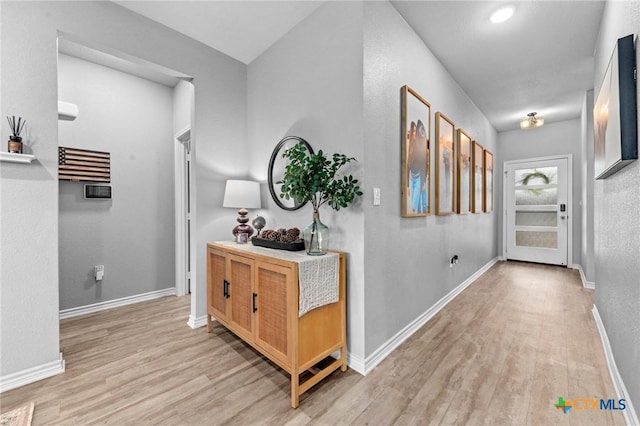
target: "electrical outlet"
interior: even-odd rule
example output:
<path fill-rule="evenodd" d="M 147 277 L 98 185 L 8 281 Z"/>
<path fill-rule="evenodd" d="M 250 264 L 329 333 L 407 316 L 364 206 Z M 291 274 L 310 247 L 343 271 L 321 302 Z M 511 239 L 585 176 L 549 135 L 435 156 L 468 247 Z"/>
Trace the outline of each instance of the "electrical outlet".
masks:
<path fill-rule="evenodd" d="M 104 275 L 104 265 L 95 265 L 94 268 L 94 273 L 95 279 L 96 281 L 100 281 L 103 279 Z"/>

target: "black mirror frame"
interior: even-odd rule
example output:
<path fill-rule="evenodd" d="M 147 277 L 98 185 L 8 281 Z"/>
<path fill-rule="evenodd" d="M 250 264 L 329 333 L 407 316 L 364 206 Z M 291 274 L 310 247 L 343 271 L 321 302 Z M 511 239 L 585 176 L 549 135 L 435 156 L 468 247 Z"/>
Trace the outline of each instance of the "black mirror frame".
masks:
<path fill-rule="evenodd" d="M 288 207 L 283 204 L 276 192 L 274 179 L 273 178 L 273 170 L 274 164 L 279 155 L 283 155 L 280 152 L 283 146 L 290 140 L 294 140 L 305 145 L 310 154 L 315 153 L 308 142 L 301 138 L 296 136 L 287 136 L 280 141 L 276 146 L 271 155 L 268 168 L 268 187 L 273 200 L 282 210 L 293 211 L 300 209 L 308 202 L 306 201 L 294 207 Z"/>

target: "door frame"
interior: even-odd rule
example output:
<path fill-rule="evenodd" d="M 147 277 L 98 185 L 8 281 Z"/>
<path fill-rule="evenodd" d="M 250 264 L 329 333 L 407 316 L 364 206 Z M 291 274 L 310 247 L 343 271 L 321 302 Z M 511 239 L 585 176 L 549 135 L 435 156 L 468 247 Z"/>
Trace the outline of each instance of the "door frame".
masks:
<path fill-rule="evenodd" d="M 506 219 L 507 215 L 507 190 L 508 182 L 505 178 L 508 166 L 531 162 L 566 159 L 567 161 L 567 204 L 570 208 L 567 217 L 567 267 L 572 267 L 573 263 L 573 219 L 574 215 L 573 192 L 573 154 L 565 154 L 561 155 L 504 161 L 502 170 L 503 176 L 502 217 L 503 229 L 502 255 L 503 259 L 507 259 L 507 231 L 508 223 Z"/>
<path fill-rule="evenodd" d="M 187 294 L 188 288 L 188 280 L 191 280 L 192 291 L 195 285 L 195 277 L 194 270 L 188 264 L 188 254 L 190 249 L 187 245 L 187 240 L 193 241 L 194 235 L 194 227 L 192 221 L 189 234 L 186 225 L 189 213 L 189 209 L 187 197 L 187 180 L 190 184 L 190 189 L 191 199 L 193 196 L 193 178 L 192 180 L 193 166 L 189 167 L 189 180 L 186 179 L 187 171 L 186 164 L 187 160 L 191 160 L 190 150 L 191 138 L 191 126 L 187 126 L 175 135 L 174 150 L 174 176 L 175 182 L 174 186 L 175 206 L 175 285 L 177 296 L 183 296 Z M 191 257 L 193 257 L 193 251 L 191 251 Z"/>

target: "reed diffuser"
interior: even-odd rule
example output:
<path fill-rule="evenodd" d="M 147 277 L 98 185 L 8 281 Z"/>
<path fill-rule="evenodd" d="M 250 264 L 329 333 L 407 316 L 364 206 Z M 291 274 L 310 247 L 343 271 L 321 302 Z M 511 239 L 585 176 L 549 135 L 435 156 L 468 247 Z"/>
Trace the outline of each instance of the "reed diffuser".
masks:
<path fill-rule="evenodd" d="M 13 134 L 9 137 L 8 146 L 8 152 L 13 153 L 22 153 L 23 148 L 22 139 L 20 134 L 24 128 L 26 121 L 20 117 L 16 120 L 15 116 L 11 117 L 7 116 L 10 128 Z"/>

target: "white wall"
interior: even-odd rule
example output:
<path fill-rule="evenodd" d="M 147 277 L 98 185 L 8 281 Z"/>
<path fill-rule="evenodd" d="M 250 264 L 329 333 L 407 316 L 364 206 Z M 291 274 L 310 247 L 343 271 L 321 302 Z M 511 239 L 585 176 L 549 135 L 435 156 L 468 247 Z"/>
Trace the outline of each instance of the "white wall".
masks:
<path fill-rule="evenodd" d="M 364 2 L 364 140 L 365 192 L 364 207 L 366 356 L 373 354 L 378 348 L 497 255 L 497 212 L 465 215 L 435 216 L 433 195 L 431 199 L 432 215 L 426 218 L 401 218 L 401 87 L 408 84 L 431 104 L 432 123 L 431 138 L 433 145 L 435 130 L 434 113 L 441 111 L 495 155 L 495 164 L 500 160 L 496 147 L 496 132 L 487 120 L 391 4 L 386 2 Z M 372 187 L 381 187 L 381 206 L 373 206 L 371 197 Z M 460 263 L 451 270 L 448 259 L 454 254 L 459 254 Z M 435 170 L 432 166 L 430 182 L 434 182 Z M 436 156 L 432 148 L 431 165 Z"/>
<path fill-rule="evenodd" d="M 330 2 L 321 7 L 250 64 L 248 68 L 248 131 L 251 150 L 246 155 L 250 160 L 250 177 L 266 183 L 269 158 L 279 140 L 288 135 L 299 136 L 308 141 L 315 151 L 322 150 L 329 154 L 340 152 L 356 158 L 360 161 L 346 171 L 361 179 L 363 166 L 362 80 L 362 5 L 356 2 Z M 321 209 L 321 219 L 330 229 L 330 248 L 348 252 L 348 345 L 351 354 L 362 357 L 364 353 L 364 295 L 363 222 L 361 200 L 337 213 L 326 206 Z M 267 228 L 290 227 L 296 226 L 302 229 L 312 220 L 312 207 L 308 205 L 294 213 L 279 209 L 271 199 L 265 184 L 262 199 Z M 229 230 L 234 226 L 230 216 L 224 224 Z"/>
<path fill-rule="evenodd" d="M 173 136 L 176 136 L 178 133 L 191 126 L 191 119 L 193 114 L 194 86 L 189 82 L 182 80 L 173 88 Z"/>
<path fill-rule="evenodd" d="M 573 204 L 569 213 L 573 216 L 572 238 L 573 257 L 568 260 L 569 264 L 581 264 L 581 246 L 582 214 L 581 200 L 582 196 L 582 151 L 581 122 L 579 119 L 546 124 L 542 127 L 528 130 L 516 130 L 498 133 L 498 150 L 500 154 L 500 161 L 496 163 L 496 185 L 497 193 L 501 195 L 503 188 L 503 163 L 507 161 L 570 154 L 573 156 Z M 503 226 L 502 215 L 499 215 L 498 242 L 500 256 L 503 251 Z M 502 211 L 502 198 L 500 195 L 496 200 L 496 208 Z"/>
<path fill-rule="evenodd" d="M 286 135 L 298 135 L 309 141 L 314 148 L 355 156 L 360 161 L 349 171 L 362 179 L 364 195 L 358 203 L 336 213 L 326 208 L 322 213 L 323 221 L 331 227 L 331 247 L 348 252 L 348 344 L 351 357 L 362 362 L 389 339 L 432 306 L 441 298 L 497 255 L 496 214 L 488 214 L 410 219 L 400 218 L 400 88 L 408 83 L 432 102 L 432 114 L 440 109 L 495 154 L 496 132 L 451 77 L 389 3 L 330 2 L 322 7 L 248 66 L 248 127 L 252 156 L 251 177 L 266 182 L 268 159 L 277 142 Z M 310 220 L 310 206 L 294 213 L 279 210 L 268 196 L 263 197 L 267 227 L 305 226 Z M 374 208 L 371 195 L 373 186 L 382 188 L 382 205 Z M 461 263 L 452 271 L 447 259 L 455 252 L 461 257 Z"/>
<path fill-rule="evenodd" d="M 640 408 L 640 315 L 640 222 L 638 218 L 640 204 L 640 161 L 636 161 L 606 179 L 594 182 L 595 263 L 596 304 L 609 338 L 616 364 L 631 398 L 635 404 L 636 414 Z M 595 99 L 617 39 L 633 33 L 636 38 L 640 32 L 640 3 L 609 1 L 605 6 L 595 56 L 596 69 L 594 77 Z M 636 55 L 640 51 L 636 44 Z"/>
<path fill-rule="evenodd" d="M 1 115 L 21 115 L 27 119 L 26 143 L 39 160 L 29 166 L 3 163 L 0 171 L 1 263 L 0 316 L 2 337 L 0 375 L 4 376 L 55 362 L 59 358 L 58 293 L 58 192 L 57 169 L 58 128 L 57 111 L 57 39 L 59 30 L 95 46 L 104 46 L 192 76 L 195 87 L 195 127 L 193 135 L 196 170 L 196 190 L 199 201 L 196 228 L 199 252 L 195 253 L 197 285 L 193 296 L 197 300 L 195 316 L 204 316 L 206 311 L 206 242 L 227 237 L 220 229 L 210 226 L 222 212 L 212 187 L 208 182 L 228 170 L 248 170 L 248 164 L 236 161 L 235 151 L 246 147 L 246 71 L 245 65 L 172 30 L 133 13 L 111 2 L 2 2 L 1 31 Z M 7 124 L 3 122 L 1 134 L 8 134 Z"/>
<path fill-rule="evenodd" d="M 68 309 L 150 292 L 175 286 L 174 256 L 173 125 L 173 92 L 172 88 L 80 59 L 61 54 L 58 59 L 59 98 L 77 105 L 80 112 L 75 121 L 59 121 L 59 139 L 62 146 L 74 148 L 111 152 L 111 184 L 114 197 L 110 200 L 83 200 L 84 182 L 60 181 L 59 186 L 59 245 L 60 309 Z M 105 275 L 103 281 L 94 281 L 94 265 L 105 265 Z"/>
<path fill-rule="evenodd" d="M 582 186 L 581 197 L 582 201 L 581 246 L 581 264 L 587 281 L 593 283 L 595 279 L 594 236 L 594 187 L 593 183 L 594 177 L 594 154 L 593 117 L 594 91 L 590 90 L 585 95 L 583 107 L 581 115 L 581 174 Z"/>

